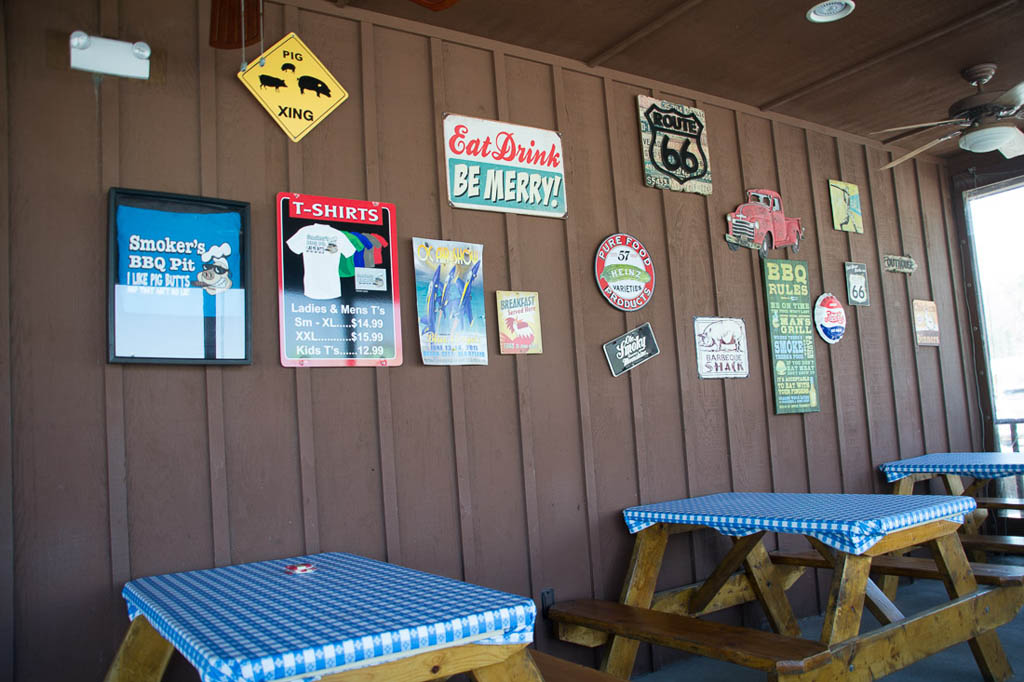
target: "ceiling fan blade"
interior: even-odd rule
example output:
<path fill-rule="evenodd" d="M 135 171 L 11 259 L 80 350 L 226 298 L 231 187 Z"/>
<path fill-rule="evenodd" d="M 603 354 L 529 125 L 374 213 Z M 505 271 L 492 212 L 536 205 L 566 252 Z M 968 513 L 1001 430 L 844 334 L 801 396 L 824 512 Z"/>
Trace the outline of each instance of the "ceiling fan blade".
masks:
<path fill-rule="evenodd" d="M 1018 108 L 1024 104 L 1024 81 L 1022 81 L 996 99 L 993 104 L 1004 107 L 1009 107 L 1014 109 Z"/>
<path fill-rule="evenodd" d="M 998 148 L 1005 158 L 1010 159 L 1024 154 L 1024 132 L 1018 129 L 1014 129 L 1016 134 L 1012 140 Z"/>
<path fill-rule="evenodd" d="M 883 166 L 878 170 L 886 170 L 914 157 L 927 150 L 945 141 L 953 138 L 959 135 L 961 131 L 956 131 L 950 134 L 931 141 L 921 146 Z"/>
<path fill-rule="evenodd" d="M 901 126 L 875 131 L 868 133 L 870 135 L 901 131 L 934 126 L 946 125 L 954 123 L 965 123 L 964 119 L 959 118 L 952 119 Z"/>

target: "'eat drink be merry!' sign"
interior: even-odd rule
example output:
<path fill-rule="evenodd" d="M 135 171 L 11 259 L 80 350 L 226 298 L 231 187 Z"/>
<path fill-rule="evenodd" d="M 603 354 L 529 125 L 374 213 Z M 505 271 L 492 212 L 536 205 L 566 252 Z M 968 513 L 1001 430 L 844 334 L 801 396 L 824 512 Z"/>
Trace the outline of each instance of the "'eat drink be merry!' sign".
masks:
<path fill-rule="evenodd" d="M 449 202 L 453 207 L 559 218 L 564 218 L 567 212 L 564 181 L 564 168 L 560 134 L 553 131 L 446 113 L 444 120 L 445 159 Z"/>

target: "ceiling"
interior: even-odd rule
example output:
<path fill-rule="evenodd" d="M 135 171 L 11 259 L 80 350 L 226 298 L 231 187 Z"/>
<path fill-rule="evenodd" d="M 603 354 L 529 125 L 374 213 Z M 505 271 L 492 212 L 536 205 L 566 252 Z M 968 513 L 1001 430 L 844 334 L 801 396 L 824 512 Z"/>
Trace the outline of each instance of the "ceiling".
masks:
<path fill-rule="evenodd" d="M 1006 90 L 1024 79 L 1024 0 L 859 0 L 853 14 L 839 22 L 812 25 L 804 16 L 815 0 L 492 0 L 459 0 L 450 8 L 435 12 L 408 0 L 334 0 L 339 3 L 456 30 L 666 82 L 860 135 L 889 127 L 945 119 L 950 104 L 975 92 L 960 76 L 961 69 L 977 63 L 994 62 L 1000 68 L 986 90 Z M 909 150 L 940 136 L 937 131 L 923 131 L 894 142 Z M 930 149 L 938 156 L 963 155 L 952 140 Z M 984 156 L 1000 159 L 998 151 Z M 892 133 L 874 139 L 891 139 Z"/>

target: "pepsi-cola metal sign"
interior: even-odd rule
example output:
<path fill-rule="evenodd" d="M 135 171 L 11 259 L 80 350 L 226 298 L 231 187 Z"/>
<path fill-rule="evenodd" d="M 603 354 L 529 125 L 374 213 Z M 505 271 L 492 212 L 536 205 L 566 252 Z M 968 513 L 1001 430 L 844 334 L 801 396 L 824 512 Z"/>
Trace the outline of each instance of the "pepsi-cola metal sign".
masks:
<path fill-rule="evenodd" d="M 814 308 L 814 316 L 815 328 L 823 340 L 830 344 L 835 344 L 841 339 L 845 332 L 847 324 L 846 314 L 838 298 L 830 293 L 823 293 L 816 301 Z"/>
<path fill-rule="evenodd" d="M 648 303 L 653 295 L 655 280 L 655 276 L 652 259 L 643 244 L 633 236 L 618 232 L 606 238 L 598 249 L 595 260 L 595 277 L 602 294 L 611 305 L 622 311 L 633 311 L 638 310 Z"/>

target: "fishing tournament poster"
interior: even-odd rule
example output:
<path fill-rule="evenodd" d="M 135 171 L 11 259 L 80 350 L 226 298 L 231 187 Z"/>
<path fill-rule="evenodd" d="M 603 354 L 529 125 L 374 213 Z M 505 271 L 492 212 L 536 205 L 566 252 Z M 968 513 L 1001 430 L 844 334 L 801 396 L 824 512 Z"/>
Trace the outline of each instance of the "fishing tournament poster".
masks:
<path fill-rule="evenodd" d="M 248 203 L 217 199 L 111 187 L 109 198 L 108 361 L 129 362 L 212 364 L 249 364 L 250 356 Z"/>
<path fill-rule="evenodd" d="M 397 235 L 394 204 L 287 193 L 277 195 L 278 215 L 278 272 L 281 362 L 283 366 L 397 366 L 402 364 L 402 352 L 397 261 L 394 251 Z"/>
<path fill-rule="evenodd" d="M 488 365 L 487 336 L 483 290 L 482 245 L 469 243 L 414 238 L 412 240 L 415 273 L 417 309 L 421 353 L 424 365 Z"/>

